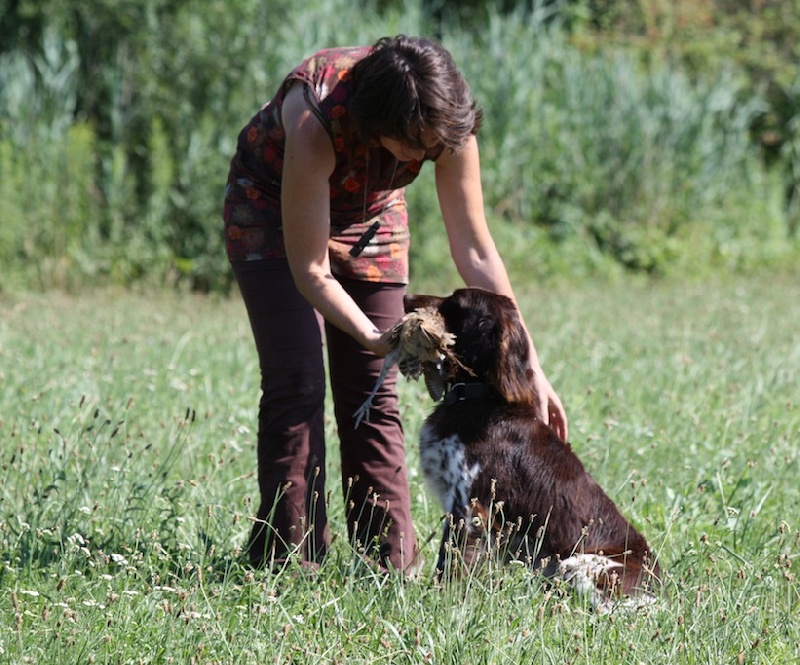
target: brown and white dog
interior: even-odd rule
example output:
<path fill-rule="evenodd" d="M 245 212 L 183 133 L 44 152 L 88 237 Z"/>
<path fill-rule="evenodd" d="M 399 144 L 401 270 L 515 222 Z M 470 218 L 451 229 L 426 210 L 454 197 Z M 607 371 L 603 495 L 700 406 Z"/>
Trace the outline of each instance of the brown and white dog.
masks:
<path fill-rule="evenodd" d="M 660 581 L 660 569 L 645 538 L 629 523 L 564 441 L 534 415 L 534 398 L 529 361 L 530 346 L 516 308 L 509 298 L 476 288 L 457 290 L 451 297 L 407 295 L 405 309 L 436 308 L 443 318 L 445 330 L 455 335 L 453 351 L 459 366 L 444 360 L 440 370 L 447 391 L 420 431 L 420 455 L 424 477 L 448 513 L 437 568 L 440 575 L 472 568 L 488 555 L 525 561 L 548 576 L 561 575 L 599 611 L 609 610 L 617 600 L 625 597 L 653 600 L 649 591 Z"/>

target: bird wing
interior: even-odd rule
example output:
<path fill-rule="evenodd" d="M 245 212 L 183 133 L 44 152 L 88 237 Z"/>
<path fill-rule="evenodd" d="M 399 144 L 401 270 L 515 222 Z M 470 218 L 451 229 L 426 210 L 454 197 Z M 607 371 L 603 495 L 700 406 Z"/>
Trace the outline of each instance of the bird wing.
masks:
<path fill-rule="evenodd" d="M 396 363 L 400 372 L 408 378 L 417 379 L 424 373 L 429 393 L 434 400 L 440 400 L 447 377 L 443 375 L 444 361 L 449 360 L 452 364 L 465 369 L 452 351 L 456 336 L 446 331 L 443 318 L 436 308 L 426 307 L 407 313 L 393 326 L 383 334 L 383 338 L 391 345 L 391 351 L 387 355 L 375 386 L 368 398 L 355 413 L 357 428 L 363 419 L 368 420 L 372 401 L 390 368 Z"/>

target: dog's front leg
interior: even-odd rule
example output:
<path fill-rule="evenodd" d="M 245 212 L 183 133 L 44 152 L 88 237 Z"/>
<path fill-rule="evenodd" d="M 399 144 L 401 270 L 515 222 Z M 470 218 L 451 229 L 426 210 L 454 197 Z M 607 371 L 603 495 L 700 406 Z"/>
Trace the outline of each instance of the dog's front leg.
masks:
<path fill-rule="evenodd" d="M 448 567 L 449 552 L 451 548 L 450 542 L 452 530 L 451 526 L 452 522 L 452 516 L 448 515 L 444 524 L 443 530 L 436 567 L 436 579 L 441 580 L 445 577 L 445 572 Z"/>

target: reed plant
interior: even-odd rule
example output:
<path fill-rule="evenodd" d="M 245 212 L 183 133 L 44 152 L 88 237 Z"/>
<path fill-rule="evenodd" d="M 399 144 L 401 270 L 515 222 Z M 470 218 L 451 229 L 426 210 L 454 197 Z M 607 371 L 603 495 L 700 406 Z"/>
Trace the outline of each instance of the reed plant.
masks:
<path fill-rule="evenodd" d="M 285 74 L 306 54 L 333 44 L 370 43 L 386 33 L 429 34 L 434 28 L 419 1 L 359 5 L 341 0 L 270 4 L 241 0 L 196 11 L 192 4 L 173 7 L 167 21 L 154 2 L 127 5 L 106 14 L 79 14 L 96 41 L 88 49 L 57 10 L 35 53 L 17 49 L 0 54 L 0 258 L 5 268 L 0 289 L 15 285 L 79 287 L 98 281 L 184 283 L 201 290 L 226 290 L 231 282 L 222 244 L 220 214 L 227 169 L 239 129 L 272 94 Z M 784 206 L 786 191 L 796 185 L 794 142 L 788 142 L 781 158 L 785 169 L 767 170 L 749 133 L 754 117 L 768 110 L 755 90 L 745 85 L 734 62 L 711 71 L 687 73 L 678 61 L 650 58 L 648 51 L 616 45 L 589 49 L 549 11 L 553 3 L 534 3 L 535 10 L 488 14 L 476 31 L 451 23 L 441 26 L 441 37 L 463 70 L 487 116 L 480 137 L 487 210 L 514 263 L 541 276 L 626 270 L 663 274 L 796 265 L 796 210 Z M 425 241 L 413 245 L 417 272 L 436 272 L 444 245 L 431 173 L 409 190 L 413 228 Z"/>
<path fill-rule="evenodd" d="M 557 246 L 560 241 L 580 239 L 631 270 L 648 272 L 681 271 L 710 264 L 732 269 L 747 262 L 751 251 L 762 252 L 761 259 L 787 239 L 786 219 L 778 213 L 781 193 L 763 169 L 748 132 L 755 118 L 766 110 L 763 101 L 747 90 L 733 68 L 691 76 L 676 61 L 649 61 L 635 50 L 607 49 L 587 53 L 576 47 L 576 41 L 544 12 L 492 15 L 485 29 L 473 39 L 457 32 L 451 36 L 458 59 L 466 64 L 467 75 L 487 113 L 482 142 L 488 207 L 496 218 L 535 228 Z"/>

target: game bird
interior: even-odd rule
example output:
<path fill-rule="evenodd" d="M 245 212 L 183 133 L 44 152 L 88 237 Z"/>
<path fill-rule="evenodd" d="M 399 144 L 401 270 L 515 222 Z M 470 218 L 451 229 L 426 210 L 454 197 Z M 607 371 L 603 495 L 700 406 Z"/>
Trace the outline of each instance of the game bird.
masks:
<path fill-rule="evenodd" d="M 453 354 L 451 349 L 455 343 L 455 335 L 445 330 L 444 321 L 438 310 L 432 307 L 423 307 L 409 312 L 382 336 L 391 346 L 391 350 L 386 356 L 376 384 L 367 399 L 354 414 L 356 428 L 364 420 L 369 421 L 369 413 L 374 397 L 389 371 L 395 364 L 404 376 L 415 380 L 424 374 L 426 386 L 431 397 L 437 402 L 442 397 L 449 377 L 443 368 L 459 367 L 468 371 Z"/>

